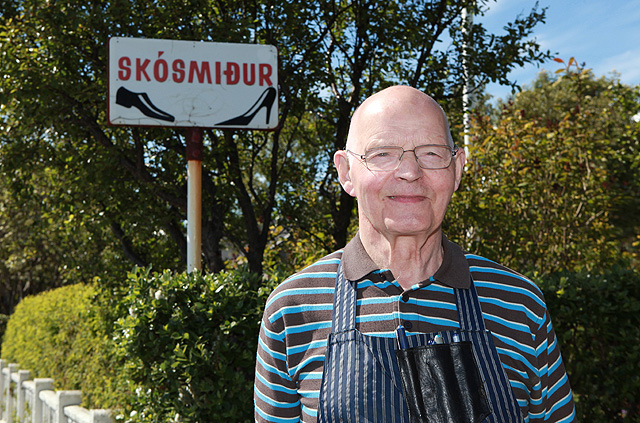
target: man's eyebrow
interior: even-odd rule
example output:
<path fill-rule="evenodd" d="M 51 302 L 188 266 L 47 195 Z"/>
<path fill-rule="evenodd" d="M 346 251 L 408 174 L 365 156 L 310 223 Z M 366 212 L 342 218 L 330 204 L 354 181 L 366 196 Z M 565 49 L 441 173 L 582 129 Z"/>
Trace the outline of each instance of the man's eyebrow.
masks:
<path fill-rule="evenodd" d="M 366 143 L 365 148 L 370 149 L 370 148 L 387 147 L 393 147 L 401 145 L 405 141 L 399 139 L 391 138 L 372 138 Z"/>

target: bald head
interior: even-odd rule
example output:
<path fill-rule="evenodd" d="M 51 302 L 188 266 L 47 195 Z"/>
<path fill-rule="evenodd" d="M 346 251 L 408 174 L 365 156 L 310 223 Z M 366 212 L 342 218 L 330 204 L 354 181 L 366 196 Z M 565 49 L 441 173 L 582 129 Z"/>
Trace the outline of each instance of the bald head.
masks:
<path fill-rule="evenodd" d="M 353 115 L 347 141 L 347 149 L 359 151 L 366 139 L 371 139 L 372 132 L 401 133 L 401 129 L 406 128 L 406 124 L 415 124 L 419 121 L 423 126 L 434 128 L 430 133 L 440 132 L 445 138 L 439 142 L 432 140 L 428 142 L 423 141 L 419 143 L 441 143 L 453 148 L 454 144 L 451 136 L 447 118 L 444 112 L 437 102 L 423 92 L 408 86 L 394 86 L 383 90 L 366 99 L 358 108 Z M 428 134 L 415 134 L 416 139 Z"/>

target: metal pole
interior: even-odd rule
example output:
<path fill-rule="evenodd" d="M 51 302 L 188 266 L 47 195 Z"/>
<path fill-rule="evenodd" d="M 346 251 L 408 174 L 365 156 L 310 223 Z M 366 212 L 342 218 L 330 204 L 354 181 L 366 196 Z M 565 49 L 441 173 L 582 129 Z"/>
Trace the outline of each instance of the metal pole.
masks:
<path fill-rule="evenodd" d="M 469 48 L 466 39 L 463 42 L 463 56 L 462 54 L 463 64 L 464 90 L 463 93 L 463 114 L 464 136 L 464 148 L 468 159 L 469 157 L 470 135 L 470 115 L 472 100 L 473 78 L 469 69 L 469 63 L 470 59 L 469 54 Z M 463 28 L 462 26 L 463 37 L 466 37 L 469 33 L 472 27 L 473 21 L 473 14 L 465 7 L 462 11 L 462 16 Z"/>
<path fill-rule="evenodd" d="M 187 273 L 201 270 L 201 205 L 202 179 L 201 175 L 202 169 L 202 138 L 203 132 L 202 128 L 189 128 L 187 131 L 186 151 L 187 149 L 187 172 L 188 194 L 187 217 Z"/>

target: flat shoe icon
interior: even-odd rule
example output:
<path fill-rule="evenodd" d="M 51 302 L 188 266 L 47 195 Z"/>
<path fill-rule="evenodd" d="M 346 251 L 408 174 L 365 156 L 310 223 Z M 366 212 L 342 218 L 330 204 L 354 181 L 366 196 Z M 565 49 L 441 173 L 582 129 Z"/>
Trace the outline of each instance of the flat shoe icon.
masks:
<path fill-rule="evenodd" d="M 135 107 L 148 117 L 165 121 L 174 122 L 175 117 L 157 108 L 151 101 L 147 93 L 134 93 L 121 86 L 116 93 L 116 104 L 120 105 L 127 108 Z"/>

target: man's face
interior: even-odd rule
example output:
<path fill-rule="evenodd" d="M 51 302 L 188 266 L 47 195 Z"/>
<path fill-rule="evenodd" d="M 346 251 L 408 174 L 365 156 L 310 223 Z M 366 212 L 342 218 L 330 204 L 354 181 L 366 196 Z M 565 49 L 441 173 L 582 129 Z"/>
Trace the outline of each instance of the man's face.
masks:
<path fill-rule="evenodd" d="M 371 171 L 356 157 L 348 153 L 336 154 L 336 161 L 344 188 L 351 195 L 357 198 L 361 229 L 372 228 L 386 237 L 405 236 L 429 236 L 440 229 L 449 201 L 459 185 L 464 159 L 464 152 L 460 149 L 449 168 L 435 170 L 423 169 L 419 167 L 412 152 L 405 152 L 397 170 L 387 171 Z M 386 146 L 399 146 L 406 150 L 411 150 L 420 145 L 428 144 L 449 145 L 447 129 L 443 115 L 436 103 L 417 91 L 402 86 L 397 92 L 392 93 L 393 88 L 382 92 L 363 105 L 354 118 L 348 149 L 358 154 L 364 154 L 372 148 Z M 344 167 L 345 158 L 349 160 L 348 168 Z M 340 160 L 344 166 L 338 165 Z"/>

